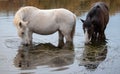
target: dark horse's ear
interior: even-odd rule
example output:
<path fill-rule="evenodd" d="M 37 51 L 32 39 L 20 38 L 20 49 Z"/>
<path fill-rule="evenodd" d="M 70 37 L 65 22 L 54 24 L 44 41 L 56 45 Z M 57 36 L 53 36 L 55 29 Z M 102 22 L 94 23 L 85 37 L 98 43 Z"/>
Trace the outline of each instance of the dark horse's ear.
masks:
<path fill-rule="evenodd" d="M 79 19 L 82 21 L 83 24 L 85 20 L 81 19 Z"/>

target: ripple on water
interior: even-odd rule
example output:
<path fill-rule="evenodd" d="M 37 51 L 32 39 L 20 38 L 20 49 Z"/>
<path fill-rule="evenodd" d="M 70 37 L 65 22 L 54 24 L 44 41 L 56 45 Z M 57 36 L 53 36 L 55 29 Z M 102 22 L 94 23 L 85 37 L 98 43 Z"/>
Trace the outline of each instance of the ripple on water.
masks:
<path fill-rule="evenodd" d="M 19 47 L 21 43 L 19 42 L 21 42 L 19 38 L 15 38 L 11 39 L 6 39 L 5 42 L 5 46 L 8 48 L 14 48 L 15 49 Z"/>

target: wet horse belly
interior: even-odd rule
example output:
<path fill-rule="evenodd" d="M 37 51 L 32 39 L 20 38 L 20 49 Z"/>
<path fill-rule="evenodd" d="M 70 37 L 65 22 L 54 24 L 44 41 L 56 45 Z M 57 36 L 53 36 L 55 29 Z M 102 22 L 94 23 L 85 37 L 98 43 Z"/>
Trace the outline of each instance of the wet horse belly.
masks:
<path fill-rule="evenodd" d="M 44 26 L 40 25 L 39 27 L 35 27 L 35 25 L 33 29 L 32 27 L 32 32 L 35 33 L 43 35 L 47 35 L 55 33 L 58 29 L 58 27 L 55 23 L 55 25 L 48 26 Z"/>
<path fill-rule="evenodd" d="M 58 30 L 46 30 L 48 29 L 44 30 L 36 31 L 33 32 L 41 35 L 49 35 L 54 33 Z"/>

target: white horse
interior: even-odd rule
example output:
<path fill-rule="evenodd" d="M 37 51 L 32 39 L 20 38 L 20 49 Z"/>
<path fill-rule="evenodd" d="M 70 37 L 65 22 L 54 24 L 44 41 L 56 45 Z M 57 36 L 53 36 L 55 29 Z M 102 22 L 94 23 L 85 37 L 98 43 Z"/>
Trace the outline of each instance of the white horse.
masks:
<path fill-rule="evenodd" d="M 32 34 L 35 33 L 43 35 L 48 35 L 53 33 L 57 31 L 58 31 L 59 35 L 59 39 L 58 46 L 61 47 L 64 45 L 64 36 L 66 40 L 66 43 L 71 42 L 73 43 L 73 38 L 75 30 L 76 18 L 75 14 L 74 14 L 70 11 L 62 8 L 58 9 L 54 9 L 44 10 L 39 9 L 35 7 L 29 6 L 25 6 L 27 7 L 23 7 L 18 10 L 15 15 L 14 19 L 14 23 L 17 28 L 19 37 L 21 37 L 22 41 L 22 44 L 27 45 L 31 44 L 32 42 Z"/>

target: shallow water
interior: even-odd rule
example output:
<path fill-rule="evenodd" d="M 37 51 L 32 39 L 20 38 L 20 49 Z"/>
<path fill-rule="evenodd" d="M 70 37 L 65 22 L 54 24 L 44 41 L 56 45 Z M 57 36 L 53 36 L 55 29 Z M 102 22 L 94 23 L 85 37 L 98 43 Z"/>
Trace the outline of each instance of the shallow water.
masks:
<path fill-rule="evenodd" d="M 110 9 L 110 18 L 106 31 L 107 43 L 96 45 L 91 45 L 85 46 L 84 43 L 84 36 L 82 28 L 82 22 L 78 19 L 81 18 L 85 19 L 86 15 L 92 4 L 96 2 L 96 0 L 89 0 L 91 1 L 85 0 L 33 0 L 1 0 L 0 3 L 0 74 L 57 74 L 55 73 L 60 74 L 64 73 L 65 74 L 120 74 L 120 32 L 119 26 L 120 20 L 120 1 L 116 0 L 112 1 L 104 0 L 108 5 Z M 61 49 L 55 47 L 57 46 L 58 34 L 56 33 L 51 35 L 45 36 L 34 34 L 33 38 L 34 38 L 32 47 L 25 47 L 20 45 L 20 41 L 21 41 L 17 34 L 17 30 L 13 24 L 13 19 L 14 15 L 18 8 L 22 6 L 27 6 L 25 5 L 30 5 L 35 6 L 39 8 L 45 9 L 54 8 L 66 8 L 70 10 L 77 15 L 76 32 L 75 31 L 74 44 L 74 48 L 70 49 Z"/>

